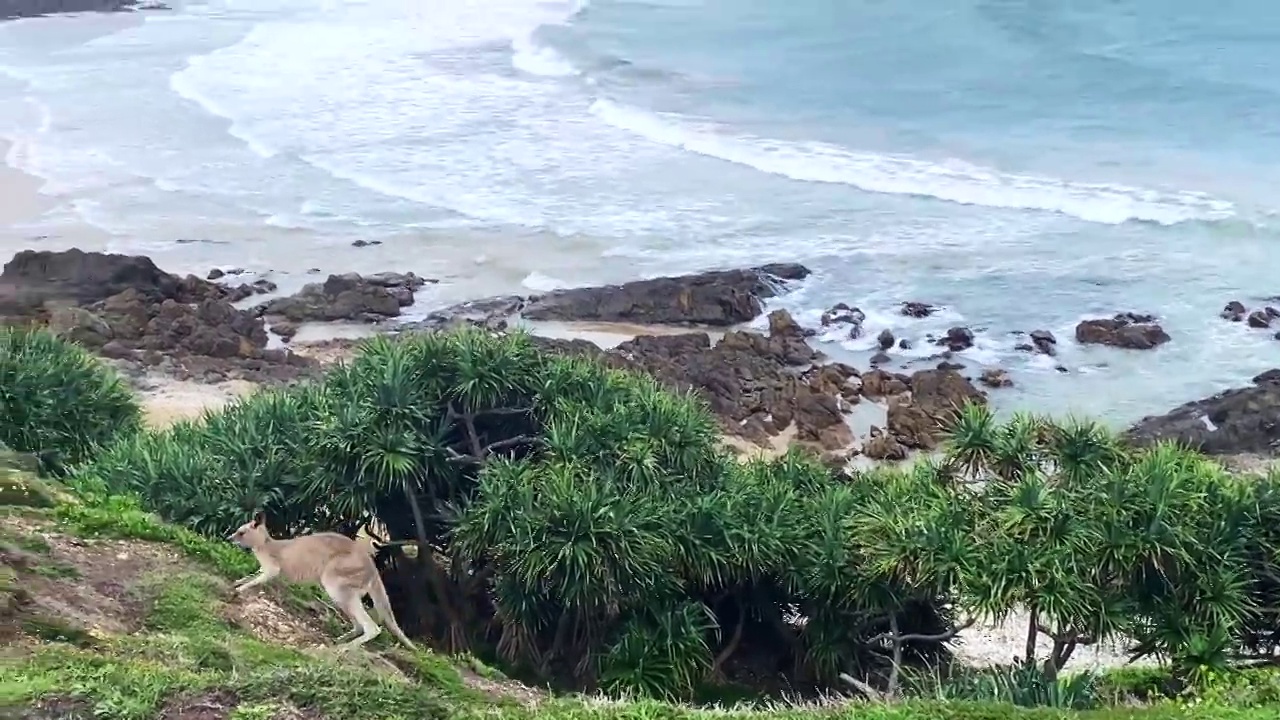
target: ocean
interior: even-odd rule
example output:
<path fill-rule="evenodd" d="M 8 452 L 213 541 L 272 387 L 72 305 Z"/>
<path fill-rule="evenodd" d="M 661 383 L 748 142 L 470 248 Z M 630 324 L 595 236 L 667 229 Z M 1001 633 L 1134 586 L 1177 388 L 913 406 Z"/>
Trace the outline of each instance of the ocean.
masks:
<path fill-rule="evenodd" d="M 1234 385 L 1280 363 L 1280 340 L 1216 316 L 1229 299 L 1254 307 L 1280 289 L 1280 4 L 1263 0 L 960 0 L 924 5 L 893 0 L 556 0 L 229 0 L 176 3 L 170 12 L 42 18 L 0 23 L 0 136 L 12 142 L 6 162 L 42 179 L 55 208 L 25 229 L 33 247 L 69 244 L 72 227 L 88 223 L 110 234 L 112 251 L 147 253 L 165 268 L 189 272 L 238 265 L 296 287 L 313 267 L 326 272 L 410 269 L 444 280 L 419 297 L 418 309 L 497 292 L 556 288 L 771 261 L 803 261 L 816 276 L 777 303 L 811 324 L 835 302 L 857 305 L 868 314 L 865 338 L 823 337 L 824 352 L 864 365 L 881 328 L 918 342 L 897 360 L 927 368 L 925 336 L 964 323 L 979 336 L 966 360 L 1009 368 L 1018 387 L 997 394 L 1001 408 L 1094 415 L 1119 425 Z M 1174 341 L 1152 353 L 1076 347 L 1069 339 L 1078 319 L 1122 311 L 1157 313 Z M 1016 331 L 1051 329 L 1064 347 L 1057 361 L 1016 352 Z M 942 304 L 947 310 L 928 320 L 904 319 L 895 309 L 905 299 Z M 382 240 L 374 247 L 352 248 L 353 239 Z"/>

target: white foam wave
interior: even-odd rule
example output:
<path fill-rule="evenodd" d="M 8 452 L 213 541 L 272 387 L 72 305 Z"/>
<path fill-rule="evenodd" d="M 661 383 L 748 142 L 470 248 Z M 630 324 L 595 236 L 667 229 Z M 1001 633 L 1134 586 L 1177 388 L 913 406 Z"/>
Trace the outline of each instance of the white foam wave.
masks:
<path fill-rule="evenodd" d="M 588 0 L 569 0 L 562 4 L 559 15 L 529 29 L 524 33 L 513 37 L 511 44 L 513 66 L 518 70 L 533 75 L 547 77 L 565 77 L 579 75 L 580 71 L 576 67 L 553 48 L 539 44 L 535 39 L 535 34 L 540 27 L 568 22 L 588 6 Z"/>
<path fill-rule="evenodd" d="M 198 105 L 211 114 L 229 120 L 231 125 L 226 129 L 229 134 L 245 143 L 250 150 L 264 159 L 268 159 L 278 154 L 278 150 L 267 143 L 247 132 L 236 124 L 237 114 L 201 92 L 188 76 L 181 72 L 170 75 L 169 82 L 170 88 L 178 95 Z"/>
<path fill-rule="evenodd" d="M 557 278 L 542 273 L 537 271 L 533 271 L 526 276 L 521 282 L 522 286 L 535 292 L 549 292 L 570 287 L 571 285 Z"/>
<path fill-rule="evenodd" d="M 531 35 L 512 40 L 511 47 L 513 52 L 512 63 L 515 68 L 528 74 L 545 77 L 565 77 L 579 75 L 579 70 L 552 48 L 536 44 Z"/>
<path fill-rule="evenodd" d="M 1003 173 L 954 159 L 939 163 L 914 158 L 855 151 L 827 143 L 783 141 L 727 131 L 714 124 L 672 114 L 658 114 L 599 98 L 591 105 L 591 112 L 605 122 L 656 142 L 797 180 L 847 185 L 871 192 L 925 196 L 967 205 L 1058 212 L 1096 223 L 1115 224 L 1137 220 L 1169 225 L 1191 220 L 1219 220 L 1234 216 L 1234 204 L 1195 191 L 1166 192 L 1111 184 L 1079 183 L 1052 178 Z"/>

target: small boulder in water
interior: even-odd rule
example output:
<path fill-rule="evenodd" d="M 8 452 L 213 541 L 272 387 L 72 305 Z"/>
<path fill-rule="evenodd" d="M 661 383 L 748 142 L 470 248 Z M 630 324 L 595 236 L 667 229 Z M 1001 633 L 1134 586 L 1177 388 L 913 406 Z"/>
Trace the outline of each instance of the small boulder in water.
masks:
<path fill-rule="evenodd" d="M 966 327 L 959 326 L 950 328 L 947 332 L 945 336 L 937 341 L 937 345 L 945 345 L 951 352 L 959 352 L 971 348 L 974 343 L 974 336 L 971 330 Z"/>
<path fill-rule="evenodd" d="M 877 341 L 879 348 L 883 351 L 890 349 L 894 346 L 896 339 L 890 329 L 883 329 L 878 336 Z"/>
<path fill-rule="evenodd" d="M 903 303 L 900 309 L 900 313 L 905 316 L 919 319 L 927 317 L 931 315 L 937 311 L 937 307 L 926 303 L 911 301 Z"/>

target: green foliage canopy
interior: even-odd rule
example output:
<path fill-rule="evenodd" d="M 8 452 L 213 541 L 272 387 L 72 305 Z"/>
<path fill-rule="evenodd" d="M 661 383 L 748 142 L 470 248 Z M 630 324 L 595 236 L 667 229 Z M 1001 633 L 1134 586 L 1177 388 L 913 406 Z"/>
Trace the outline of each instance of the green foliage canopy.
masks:
<path fill-rule="evenodd" d="M 140 427 L 141 411 L 135 397 L 118 375 L 74 343 L 63 340 L 44 330 L 0 326 L 0 446 L 37 456 L 42 472 L 61 475 L 76 465 L 88 460 L 101 448 L 136 431 Z"/>

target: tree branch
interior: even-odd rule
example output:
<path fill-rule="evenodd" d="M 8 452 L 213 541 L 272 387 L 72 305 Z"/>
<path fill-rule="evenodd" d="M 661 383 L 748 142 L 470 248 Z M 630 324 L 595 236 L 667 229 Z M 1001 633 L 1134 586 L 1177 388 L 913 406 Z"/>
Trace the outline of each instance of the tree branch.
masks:
<path fill-rule="evenodd" d="M 1042 624 L 1037 624 L 1037 631 L 1048 636 L 1056 641 L 1065 642 L 1073 642 L 1079 645 L 1088 646 L 1096 643 L 1098 638 L 1088 635 L 1081 635 L 1073 630 L 1065 634 L 1052 631 L 1049 627 Z"/>
<path fill-rule="evenodd" d="M 902 643 L 917 641 L 928 642 L 944 642 L 953 638 L 959 633 L 974 625 L 978 619 L 972 618 L 946 632 L 932 635 L 920 634 L 909 634 L 896 637 L 897 642 Z M 887 640 L 895 640 L 894 632 L 886 632 L 875 636 L 868 640 L 865 644 L 875 644 Z"/>
<path fill-rule="evenodd" d="M 885 695 L 864 682 L 856 679 L 845 673 L 841 673 L 837 676 L 843 681 L 856 689 L 869 699 L 875 702 L 885 702 Z"/>
<path fill-rule="evenodd" d="M 478 454 L 463 454 L 452 448 L 445 445 L 444 450 L 448 457 L 448 462 L 452 464 L 481 464 L 496 451 L 520 445 L 540 443 L 540 439 L 533 436 L 521 435 L 519 436 L 494 442 L 481 447 Z"/>

